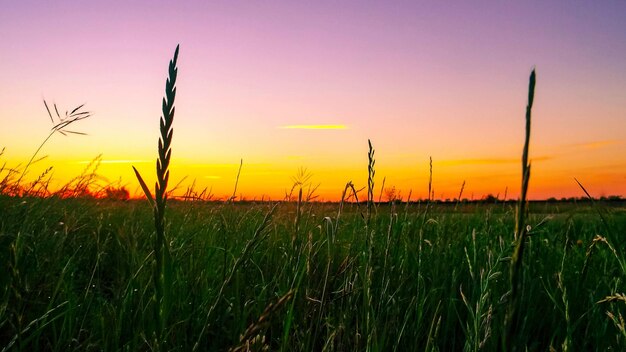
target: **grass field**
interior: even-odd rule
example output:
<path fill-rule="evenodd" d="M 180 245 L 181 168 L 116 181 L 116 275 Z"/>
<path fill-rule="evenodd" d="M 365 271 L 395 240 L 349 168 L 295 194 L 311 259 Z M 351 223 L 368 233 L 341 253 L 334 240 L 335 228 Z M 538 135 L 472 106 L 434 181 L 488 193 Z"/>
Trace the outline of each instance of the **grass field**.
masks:
<path fill-rule="evenodd" d="M 279 203 L 236 202 L 233 196 L 225 202 L 167 200 L 177 72 L 178 47 L 169 65 L 160 131 L 155 188 L 152 192 L 136 169 L 136 177 L 148 201 L 115 201 L 122 190 L 111 189 L 105 198 L 88 197 L 95 175 L 88 171 L 54 194 L 48 191 L 49 169 L 32 183 L 20 182 L 46 141 L 56 134 L 78 133 L 66 127 L 91 115 L 79 106 L 63 117 L 45 104 L 54 127 L 22 170 L 0 168 L 0 264 L 4 267 L 0 279 L 0 346 L 3 351 L 138 351 L 270 351 L 467 351 L 626 350 L 625 240 L 626 212 L 623 202 L 527 202 L 526 193 L 530 176 L 529 146 L 535 72 L 530 75 L 520 201 L 516 202 L 471 202 L 443 203 L 431 200 L 414 203 L 375 203 L 375 150 L 369 142 L 367 196 L 363 203 L 343 202 L 358 191 L 349 182 L 339 203 L 312 203 L 302 181 L 294 185 L 298 200 Z"/>
<path fill-rule="evenodd" d="M 171 202 L 167 222 L 173 267 L 172 298 L 162 341 L 155 342 L 151 259 L 152 213 L 144 201 L 121 202 L 104 200 L 0 197 L 0 238 L 3 269 L 0 314 L 0 344 L 7 350 L 151 350 L 190 350 L 199 341 L 200 350 L 221 350 L 243 348 L 295 351 L 400 350 L 496 350 L 500 347 L 509 281 L 509 257 L 513 249 L 514 209 L 509 204 L 451 206 L 416 204 L 379 205 L 368 226 L 373 240 L 369 246 L 362 212 L 365 206 L 346 203 L 338 216 L 339 204 L 303 203 L 298 217 L 296 203 L 280 204 L 266 221 L 271 204 Z M 626 213 L 623 207 L 597 205 L 607 223 L 588 205 L 538 204 L 530 208 L 529 221 L 531 228 L 523 264 L 522 312 L 514 344 L 533 350 L 624 350 L 626 335 L 622 318 L 626 304 L 623 283 L 626 278 L 623 237 L 626 232 Z"/>

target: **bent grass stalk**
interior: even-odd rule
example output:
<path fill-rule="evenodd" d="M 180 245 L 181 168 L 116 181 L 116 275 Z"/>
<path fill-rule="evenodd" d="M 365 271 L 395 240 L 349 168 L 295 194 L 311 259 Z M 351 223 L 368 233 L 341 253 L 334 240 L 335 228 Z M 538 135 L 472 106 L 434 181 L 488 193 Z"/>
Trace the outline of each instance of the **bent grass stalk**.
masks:
<path fill-rule="evenodd" d="M 154 246 L 155 265 L 153 275 L 153 280 L 155 292 L 154 300 L 155 306 L 156 332 L 156 345 L 160 346 L 164 336 L 164 328 L 168 315 L 171 295 L 172 275 L 172 266 L 168 243 L 165 237 L 165 208 L 167 200 L 167 188 L 169 177 L 169 166 L 171 158 L 171 144 L 173 132 L 173 122 L 175 110 L 174 102 L 176 93 L 177 61 L 179 46 L 177 45 L 173 58 L 169 63 L 169 75 L 166 81 L 165 96 L 162 102 L 162 116 L 160 120 L 160 137 L 158 143 L 158 158 L 156 163 L 157 179 L 155 186 L 155 196 L 153 197 L 143 179 L 133 165 L 133 169 L 142 188 L 153 209 L 156 234 Z"/>
<path fill-rule="evenodd" d="M 287 304 L 294 297 L 294 289 L 290 289 L 286 294 L 282 296 L 274 303 L 270 303 L 259 317 L 256 322 L 252 323 L 240 337 L 239 345 L 229 349 L 229 352 L 244 352 L 256 350 L 269 350 L 269 346 L 265 340 L 265 336 L 262 332 L 269 324 L 269 320 L 279 309 Z"/>
<path fill-rule="evenodd" d="M 233 193 L 231 197 L 227 200 L 227 203 L 231 203 L 235 201 L 236 197 L 236 194 L 241 171 L 243 164 L 243 159 L 240 159 L 240 163 L 237 174 L 234 187 Z"/>
<path fill-rule="evenodd" d="M 613 232 L 610 226 L 605 217 L 600 210 L 597 205 L 594 199 L 586 189 L 578 180 L 579 179 L 574 178 L 575 181 L 585 194 L 590 201 L 592 206 L 596 212 L 599 216 L 607 232 L 607 237 L 611 238 L 611 240 L 615 240 L 612 237 Z"/>
<path fill-rule="evenodd" d="M 511 294 L 507 309 L 507 313 L 505 319 L 505 333 L 503 334 L 505 351 L 511 351 L 514 346 L 513 340 L 517 332 L 519 304 L 519 293 L 522 288 L 522 262 L 527 234 L 526 223 L 526 211 L 527 203 L 526 199 L 530 175 L 531 166 L 528 160 L 531 125 L 531 110 L 533 104 L 536 76 L 534 68 L 529 79 L 529 84 L 528 101 L 526 110 L 525 139 L 522 158 L 522 177 L 521 192 L 517 209 L 515 233 L 515 246 L 510 263 L 510 278 Z"/>
<path fill-rule="evenodd" d="M 67 127 L 81 120 L 83 120 L 91 116 L 91 112 L 87 111 L 80 111 L 84 106 L 86 104 L 82 104 L 75 108 L 70 112 L 66 111 L 64 117 L 61 116 L 58 110 L 56 103 L 53 104 L 57 121 L 55 119 L 46 101 L 43 100 L 47 112 L 53 125 L 48 135 L 39 146 L 28 161 L 17 181 L 14 183 L 15 191 L 19 191 L 19 186 L 21 181 L 26 174 L 28 169 L 36 157 L 43 147 L 50 139 L 57 132 L 65 136 L 69 134 L 84 135 L 86 133 L 68 130 Z"/>

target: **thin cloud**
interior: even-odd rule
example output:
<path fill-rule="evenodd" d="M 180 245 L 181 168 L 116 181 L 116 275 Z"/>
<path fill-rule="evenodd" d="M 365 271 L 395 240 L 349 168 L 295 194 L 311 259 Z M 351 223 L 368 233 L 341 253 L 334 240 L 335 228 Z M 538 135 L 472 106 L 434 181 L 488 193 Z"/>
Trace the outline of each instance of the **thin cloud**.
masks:
<path fill-rule="evenodd" d="M 344 130 L 349 128 L 345 125 L 341 124 L 316 124 L 312 125 L 291 125 L 279 126 L 280 129 L 296 129 L 317 130 Z"/>
<path fill-rule="evenodd" d="M 474 159 L 464 159 L 448 160 L 444 160 L 437 162 L 435 159 L 434 163 L 442 165 L 452 166 L 463 165 L 489 165 L 508 164 L 521 163 L 521 158 L 478 158 Z M 530 161 L 533 162 L 544 161 L 549 160 L 554 158 L 550 156 L 540 156 L 538 157 L 530 157 Z"/>
<path fill-rule="evenodd" d="M 123 159 L 118 159 L 116 160 L 102 160 L 98 163 L 105 164 L 118 164 L 137 163 L 135 164 L 142 163 L 147 163 L 152 161 L 147 160 L 143 160 Z M 89 164 L 93 162 L 93 160 L 88 160 L 90 161 L 82 161 L 76 162 L 79 164 Z"/>
<path fill-rule="evenodd" d="M 613 170 L 622 168 L 626 168 L 626 163 L 615 163 L 613 164 L 594 165 L 590 166 L 580 167 L 581 170 L 593 170 L 595 171 L 601 169 L 611 169 Z"/>
<path fill-rule="evenodd" d="M 240 163 L 220 163 L 222 164 L 217 163 L 215 164 L 207 163 L 205 164 L 192 164 L 184 165 L 185 168 L 227 168 L 238 167 Z"/>
<path fill-rule="evenodd" d="M 603 140 L 599 141 L 595 141 L 583 143 L 573 144 L 573 146 L 586 149 L 597 149 L 611 145 L 620 144 L 621 142 L 622 141 L 614 140 Z"/>
<path fill-rule="evenodd" d="M 186 168 L 236 168 L 240 166 L 240 163 L 203 163 L 199 164 L 187 164 L 179 165 L 179 167 Z M 244 167 L 247 166 L 266 166 L 271 164 L 265 163 L 246 163 L 244 159 Z"/>

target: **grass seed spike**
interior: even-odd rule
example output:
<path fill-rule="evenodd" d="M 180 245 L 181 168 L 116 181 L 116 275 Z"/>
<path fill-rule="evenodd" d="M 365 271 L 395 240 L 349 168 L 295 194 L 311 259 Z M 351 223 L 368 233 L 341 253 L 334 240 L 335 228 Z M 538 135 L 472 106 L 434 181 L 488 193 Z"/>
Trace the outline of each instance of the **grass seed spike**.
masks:
<path fill-rule="evenodd" d="M 155 196 L 153 197 L 142 177 L 137 170 L 133 168 L 142 189 L 153 208 L 156 234 L 154 245 L 155 265 L 153 275 L 155 294 L 156 343 L 159 347 L 164 338 L 164 327 L 167 320 L 171 298 L 172 272 L 172 266 L 168 243 L 165 238 L 165 211 L 167 199 L 167 188 L 169 177 L 169 166 L 171 158 L 171 145 L 173 133 L 173 123 L 175 111 L 174 103 L 176 94 L 177 60 L 179 49 L 177 44 L 173 59 L 169 63 L 168 77 L 166 81 L 165 96 L 162 102 L 162 116 L 160 120 L 160 137 L 158 143 L 158 158 L 156 162 L 156 171 Z"/>

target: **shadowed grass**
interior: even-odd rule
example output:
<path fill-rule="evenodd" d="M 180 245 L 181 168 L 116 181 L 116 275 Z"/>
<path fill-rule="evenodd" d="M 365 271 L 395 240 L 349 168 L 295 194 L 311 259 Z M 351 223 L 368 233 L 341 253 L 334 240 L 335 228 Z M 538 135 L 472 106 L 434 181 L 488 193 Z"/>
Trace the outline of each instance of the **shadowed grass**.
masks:
<path fill-rule="evenodd" d="M 169 166 L 171 158 L 171 145 L 173 133 L 173 124 L 175 109 L 174 103 L 176 94 L 177 62 L 179 47 L 177 44 L 173 58 L 169 64 L 168 77 L 166 81 L 165 94 L 162 103 L 162 116 L 160 120 L 160 137 L 158 143 L 158 158 L 156 164 L 156 171 L 157 180 L 155 186 L 155 196 L 153 197 L 138 171 L 133 167 L 136 176 L 153 209 L 155 230 L 156 234 L 154 242 L 154 254 L 155 262 L 153 280 L 155 292 L 154 299 L 155 315 L 155 344 L 159 349 L 163 341 L 171 302 L 172 276 L 172 264 L 169 245 L 165 236 L 165 212 L 167 200 L 167 189 L 169 178 Z"/>
<path fill-rule="evenodd" d="M 526 225 L 527 199 L 526 199 L 530 177 L 531 166 L 528 160 L 529 154 L 529 147 L 531 127 L 531 112 L 533 104 L 536 79 L 535 70 L 532 70 L 529 81 L 528 102 L 526 110 L 525 139 L 522 157 L 522 175 L 521 192 L 516 214 L 515 237 L 515 248 L 511 257 L 510 270 L 511 293 L 509 297 L 509 301 L 506 320 L 507 332 L 503 335 L 504 341 L 504 346 L 506 351 L 517 351 L 519 346 L 515 339 L 519 322 L 519 298 L 523 282 L 521 278 L 523 268 L 522 264 L 528 230 Z"/>

